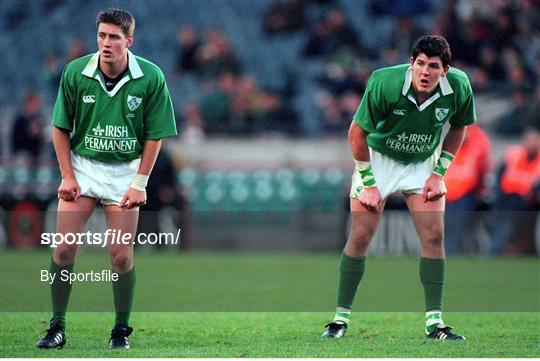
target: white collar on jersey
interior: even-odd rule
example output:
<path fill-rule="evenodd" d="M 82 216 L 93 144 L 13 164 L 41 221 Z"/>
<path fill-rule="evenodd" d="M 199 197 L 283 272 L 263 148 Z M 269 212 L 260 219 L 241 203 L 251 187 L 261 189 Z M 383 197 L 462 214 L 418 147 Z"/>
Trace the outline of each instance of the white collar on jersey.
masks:
<path fill-rule="evenodd" d="M 440 88 L 443 96 L 445 96 L 453 93 L 453 90 L 451 86 L 448 81 L 447 77 L 445 76 L 446 77 L 441 77 L 439 81 Z M 404 84 L 402 90 L 402 94 L 403 96 L 407 96 L 407 94 L 411 86 L 412 82 L 412 71 L 410 65 L 405 75 L 405 79 Z"/>
<path fill-rule="evenodd" d="M 406 72 L 404 84 L 402 90 L 402 95 L 407 97 L 411 102 L 415 104 L 419 111 L 423 111 L 425 109 L 440 97 L 441 95 L 437 90 L 432 96 L 419 106 L 418 105 L 414 96 L 408 93 L 412 83 L 412 71 L 410 67 L 409 67 Z M 450 85 L 448 81 L 447 77 L 441 77 L 439 81 L 440 88 L 443 96 L 445 96 L 453 93 L 453 90 Z"/>
<path fill-rule="evenodd" d="M 128 66 L 131 76 L 125 75 L 115 86 L 111 91 L 108 91 L 102 77 L 98 74 L 95 73 L 98 67 L 99 57 L 99 51 L 94 54 L 90 59 L 88 63 L 81 74 L 97 80 L 105 92 L 109 97 L 115 96 L 122 86 L 126 83 L 131 79 L 136 79 L 142 77 L 144 75 L 136 59 L 135 55 L 128 50 Z"/>
<path fill-rule="evenodd" d="M 131 79 L 136 79 L 145 76 L 141 69 L 137 61 L 135 55 L 131 51 L 127 50 L 128 52 L 128 67 L 131 74 Z M 94 78 L 94 74 L 98 67 L 99 56 L 100 52 L 98 51 L 92 56 L 86 66 L 82 72 L 82 74 L 89 77 Z"/>

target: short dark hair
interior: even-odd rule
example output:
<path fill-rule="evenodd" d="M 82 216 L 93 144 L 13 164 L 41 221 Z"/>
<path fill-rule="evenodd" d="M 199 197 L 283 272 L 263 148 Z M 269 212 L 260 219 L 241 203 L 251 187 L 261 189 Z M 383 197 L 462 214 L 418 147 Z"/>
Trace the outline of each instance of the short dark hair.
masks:
<path fill-rule="evenodd" d="M 419 38 L 415 43 L 412 49 L 412 56 L 415 61 L 420 53 L 424 53 L 426 56 L 431 57 L 438 56 L 441 58 L 443 66 L 445 67 L 449 65 L 451 61 L 452 56 L 449 44 L 445 38 L 441 36 L 437 35 L 427 35 Z"/>
<path fill-rule="evenodd" d="M 122 32 L 126 35 L 133 35 L 135 27 L 135 19 L 132 14 L 125 10 L 115 8 L 111 8 L 101 12 L 97 16 L 96 21 L 96 25 L 98 28 L 100 23 L 111 24 L 116 25 L 121 27 Z"/>

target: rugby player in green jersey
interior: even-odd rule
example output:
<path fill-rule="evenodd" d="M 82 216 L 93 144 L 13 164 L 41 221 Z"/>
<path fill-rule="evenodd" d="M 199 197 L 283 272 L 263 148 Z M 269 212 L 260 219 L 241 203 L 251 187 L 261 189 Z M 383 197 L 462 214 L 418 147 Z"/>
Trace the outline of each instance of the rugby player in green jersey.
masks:
<path fill-rule="evenodd" d="M 441 319 L 445 261 L 443 237 L 443 214 L 445 206 L 445 188 L 443 177 L 463 141 L 467 126 L 476 121 L 472 89 L 465 73 L 449 66 L 451 59 L 451 51 L 446 39 L 440 36 L 424 36 L 417 40 L 413 48 L 410 63 L 381 69 L 374 72 L 368 82 L 367 88 L 349 129 L 349 141 L 356 168 L 353 175 L 351 193 L 351 230 L 340 260 L 336 315 L 324 334 L 323 338 L 338 338 L 344 336 L 348 326 L 353 301 L 365 269 L 367 251 L 384 208 L 386 198 L 393 192 L 400 191 L 404 196 L 419 236 L 421 245 L 420 278 L 424 289 L 426 314 L 425 329 L 427 337 L 437 339 L 464 340 L 464 336 L 456 335 Z M 440 154 L 436 151 L 440 143 L 443 125 L 449 121 L 449 130 L 443 142 Z"/>
<path fill-rule="evenodd" d="M 70 62 L 64 70 L 53 114 L 53 142 L 60 168 L 62 180 L 58 190 L 59 203 L 58 207 L 57 232 L 62 235 L 81 233 L 98 201 L 103 203 L 108 229 L 131 235 L 128 242 L 108 242 L 108 248 L 112 267 L 117 275 L 117 280 L 113 280 L 113 292 L 116 318 L 109 342 L 109 348 L 129 348 L 128 337 L 133 330 L 129 325 L 135 282 L 135 270 L 133 264 L 133 243 L 139 215 L 139 207 L 146 202 L 146 185 L 161 146 L 162 138 L 173 136 L 177 134 L 172 104 L 163 73 L 156 65 L 130 52 L 128 48 L 132 45 L 135 19 L 128 11 L 112 9 L 98 13 L 97 18 L 97 36 L 98 52 L 83 57 Z M 37 348 L 57 348 L 65 345 L 66 314 L 71 284 L 60 277 L 63 272 L 72 272 L 78 245 L 64 242 L 55 248 L 49 272 L 56 275 L 51 285 L 53 316 L 46 334 L 37 344 Z"/>

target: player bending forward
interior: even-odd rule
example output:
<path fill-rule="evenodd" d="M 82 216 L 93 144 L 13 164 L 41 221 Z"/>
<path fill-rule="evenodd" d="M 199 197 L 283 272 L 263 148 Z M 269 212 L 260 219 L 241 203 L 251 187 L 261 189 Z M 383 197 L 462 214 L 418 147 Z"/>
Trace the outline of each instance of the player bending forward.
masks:
<path fill-rule="evenodd" d="M 425 332 L 428 338 L 438 339 L 461 340 L 465 338 L 452 332 L 452 328 L 444 324 L 441 316 L 445 265 L 443 212 L 445 207 L 445 188 L 443 177 L 463 141 L 467 126 L 475 122 L 475 115 L 472 89 L 465 73 L 449 66 L 451 59 L 451 51 L 446 39 L 440 36 L 422 36 L 414 45 L 409 63 L 381 69 L 374 72 L 369 80 L 366 90 L 349 130 L 349 140 L 356 167 L 352 180 L 351 197 L 351 230 L 340 261 L 340 270 L 336 312 L 333 321 L 327 325 L 323 338 L 338 338 L 344 336 L 348 326 L 354 297 L 364 274 L 367 250 L 375 232 L 387 198 L 392 192 L 402 191 L 410 211 L 421 242 L 420 277 L 425 296 Z M 447 122 L 451 125 L 443 143 L 441 155 L 434 153 L 440 142 L 443 125 Z"/>
<path fill-rule="evenodd" d="M 62 181 L 58 189 L 59 204 L 58 209 L 57 232 L 61 234 L 81 232 L 99 200 L 103 204 L 109 229 L 119 230 L 124 234 L 131 234 L 132 242 L 136 231 L 140 206 L 146 202 L 146 184 L 161 146 L 161 138 L 177 135 L 171 100 L 162 71 L 155 65 L 127 50 L 132 45 L 135 18 L 125 10 L 112 9 L 97 14 L 97 34 L 98 52 L 83 57 L 70 62 L 64 70 L 53 114 L 53 142 L 60 168 Z M 135 283 L 135 270 L 133 266 L 133 242 L 129 244 L 109 244 L 109 254 L 113 270 L 118 274 L 118 280 L 113 282 L 113 289 L 116 318 L 109 342 L 110 348 L 129 348 L 128 337 L 132 332 L 129 322 Z M 51 288 L 53 316 L 46 334 L 37 344 L 37 348 L 51 348 L 62 347 L 66 342 L 66 313 L 71 285 L 58 277 L 54 278 Z M 59 276 L 64 270 L 72 272 L 78 245 L 63 243 L 55 249 L 49 271 Z"/>

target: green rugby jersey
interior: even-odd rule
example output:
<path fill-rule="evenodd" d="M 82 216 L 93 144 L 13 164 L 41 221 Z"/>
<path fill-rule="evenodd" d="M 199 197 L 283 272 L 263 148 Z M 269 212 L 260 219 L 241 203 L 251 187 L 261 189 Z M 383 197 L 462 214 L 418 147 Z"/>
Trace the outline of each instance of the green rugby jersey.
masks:
<path fill-rule="evenodd" d="M 155 140 L 177 135 L 176 125 L 171 98 L 162 71 L 154 64 L 128 51 L 128 70 L 124 76 L 110 92 L 106 90 L 104 79 L 98 67 L 99 52 L 82 57 L 69 63 L 64 70 L 53 114 L 52 124 L 57 127 L 70 130 L 70 142 L 72 151 L 82 156 L 104 162 L 124 162 L 140 158 L 145 140 Z"/>
<path fill-rule="evenodd" d="M 395 66 L 379 69 L 372 74 L 361 102 L 353 119 L 361 128 L 368 132 L 367 141 L 371 148 L 393 159 L 403 163 L 410 163 L 423 161 L 433 154 L 440 142 L 443 125 L 448 121 L 451 126 L 458 127 L 469 125 L 476 121 L 472 89 L 465 73 L 455 68 L 451 67 L 446 76 L 441 78 L 433 95 L 418 107 L 411 84 L 412 80 L 412 73 L 409 68 L 409 63 Z"/>

